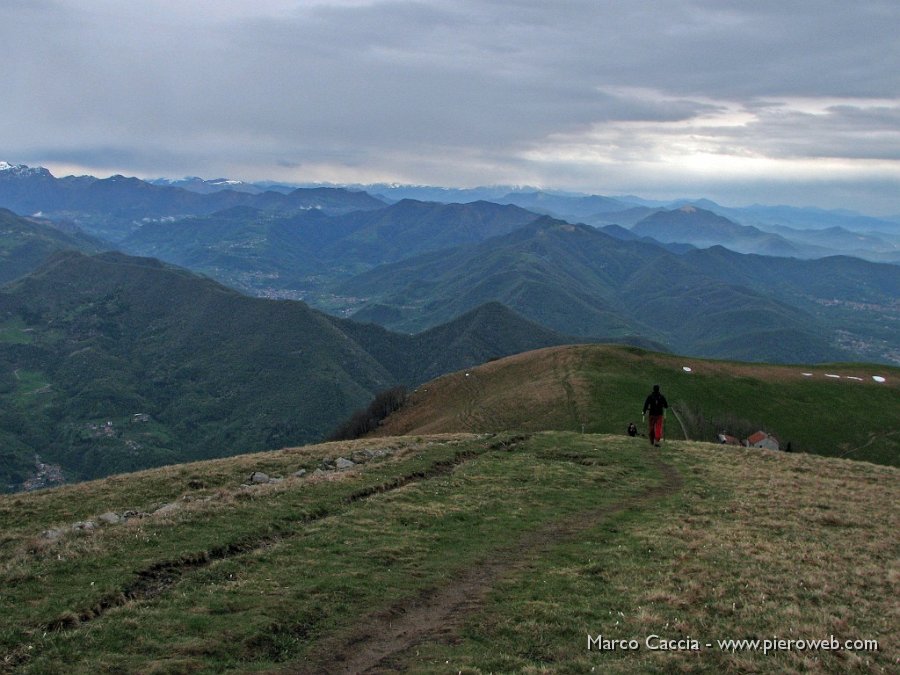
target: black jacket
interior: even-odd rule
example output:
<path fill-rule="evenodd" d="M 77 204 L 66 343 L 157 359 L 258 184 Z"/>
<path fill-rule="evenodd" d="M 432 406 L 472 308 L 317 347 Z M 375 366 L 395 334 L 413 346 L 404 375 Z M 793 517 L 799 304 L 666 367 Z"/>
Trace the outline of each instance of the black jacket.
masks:
<path fill-rule="evenodd" d="M 662 415 L 665 408 L 668 408 L 668 404 L 665 397 L 659 392 L 652 392 L 645 401 L 643 411 L 645 414 L 649 409 L 649 414 L 655 416 Z"/>

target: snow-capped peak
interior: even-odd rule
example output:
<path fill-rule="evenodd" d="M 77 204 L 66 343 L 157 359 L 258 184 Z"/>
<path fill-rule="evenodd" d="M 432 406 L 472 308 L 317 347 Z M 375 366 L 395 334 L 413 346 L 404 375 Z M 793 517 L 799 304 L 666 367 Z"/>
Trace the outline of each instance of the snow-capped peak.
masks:
<path fill-rule="evenodd" d="M 0 159 L 0 172 L 8 172 L 13 175 L 35 175 L 47 172 L 47 170 L 41 167 L 31 167 L 22 164 L 14 165 Z"/>

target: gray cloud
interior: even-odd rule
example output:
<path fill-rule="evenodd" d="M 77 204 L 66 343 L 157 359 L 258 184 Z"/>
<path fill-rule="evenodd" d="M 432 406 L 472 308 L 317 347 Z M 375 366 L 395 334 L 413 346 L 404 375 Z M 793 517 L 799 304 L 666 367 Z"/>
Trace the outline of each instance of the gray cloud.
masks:
<path fill-rule="evenodd" d="M 879 193 L 878 209 L 900 213 L 899 165 L 900 45 L 893 33 L 900 17 L 896 2 L 681 0 L 668 1 L 436 1 L 304 2 L 285 0 L 203 3 L 38 0 L 0 3 L 0 38 L 6 50 L 0 85 L 7 94 L 0 122 L 0 147 L 8 160 L 141 175 L 193 174 L 304 180 L 398 180 L 459 185 L 510 182 L 601 192 L 624 190 L 650 195 L 682 185 L 708 194 L 746 196 L 753 180 L 759 188 L 753 199 L 763 201 L 777 175 L 778 194 L 809 200 L 818 184 L 838 182 L 847 189 L 822 191 L 818 204 L 869 209 Z M 703 170 L 709 156 L 729 159 L 726 172 Z"/>

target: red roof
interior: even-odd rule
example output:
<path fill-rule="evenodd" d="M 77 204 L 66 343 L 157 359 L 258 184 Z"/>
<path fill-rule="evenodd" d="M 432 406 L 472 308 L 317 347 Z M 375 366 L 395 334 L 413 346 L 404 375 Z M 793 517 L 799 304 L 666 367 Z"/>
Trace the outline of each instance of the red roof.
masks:
<path fill-rule="evenodd" d="M 750 436 L 747 440 L 750 445 L 753 445 L 762 441 L 769 437 L 765 432 L 759 431 Z"/>

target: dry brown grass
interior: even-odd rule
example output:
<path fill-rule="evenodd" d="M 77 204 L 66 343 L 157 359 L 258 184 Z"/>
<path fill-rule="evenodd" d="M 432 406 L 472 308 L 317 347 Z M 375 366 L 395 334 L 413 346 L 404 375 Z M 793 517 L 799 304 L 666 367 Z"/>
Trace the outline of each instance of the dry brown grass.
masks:
<path fill-rule="evenodd" d="M 709 445 L 689 444 L 685 451 L 687 460 L 697 464 L 705 482 L 731 494 L 727 500 L 709 499 L 702 487 L 687 493 L 685 510 L 664 527 L 638 531 L 642 547 L 669 552 L 673 564 L 645 581 L 635 612 L 638 632 L 657 633 L 666 624 L 678 633 L 707 639 L 754 637 L 866 639 L 879 639 L 879 652 L 780 652 L 763 661 L 758 654 L 721 655 L 724 670 L 758 672 L 762 663 L 786 672 L 865 670 L 876 660 L 882 667 L 900 658 L 897 629 L 900 623 L 900 511 L 890 505 L 900 504 L 900 470 L 870 464 L 767 452 L 723 450 Z M 672 653 L 654 656 L 668 668 L 692 670 L 692 653 Z"/>
<path fill-rule="evenodd" d="M 566 346 L 537 350 L 494 361 L 475 368 L 446 375 L 422 386 L 411 395 L 409 401 L 401 411 L 390 416 L 375 435 L 380 436 L 411 434 L 451 433 L 460 431 L 485 432 L 509 429 L 536 431 L 558 427 L 560 418 L 568 419 L 573 427 L 582 422 L 578 414 L 579 403 L 588 398 L 588 383 L 583 373 L 584 347 Z M 511 394 L 516 404 L 510 405 Z"/>

